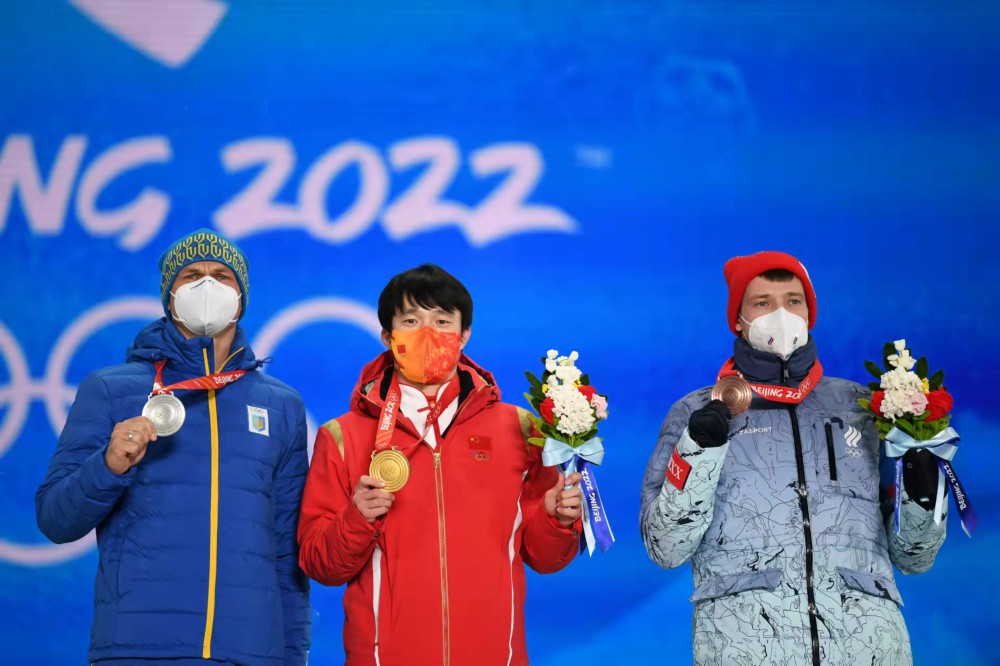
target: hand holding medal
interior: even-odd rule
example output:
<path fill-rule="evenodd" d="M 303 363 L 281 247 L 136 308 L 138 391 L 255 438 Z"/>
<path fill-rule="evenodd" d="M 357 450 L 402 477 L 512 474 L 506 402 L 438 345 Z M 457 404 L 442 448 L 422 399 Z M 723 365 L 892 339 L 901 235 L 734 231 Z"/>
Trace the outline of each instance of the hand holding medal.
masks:
<path fill-rule="evenodd" d="M 182 401 L 171 392 L 176 389 L 197 390 L 216 390 L 234 382 L 246 374 L 247 370 L 240 370 L 223 373 L 219 373 L 177 382 L 168 386 L 163 386 L 163 370 L 167 361 L 157 361 L 155 365 L 156 371 L 153 388 L 142 411 L 142 416 L 147 418 L 154 424 L 158 436 L 169 436 L 178 432 L 183 425 L 186 418 L 186 411 Z"/>
<path fill-rule="evenodd" d="M 148 443 L 157 439 L 157 433 L 153 423 L 147 417 L 139 416 L 117 423 L 112 431 L 105 454 L 105 464 L 112 473 L 120 475 L 125 473 L 141 461 L 147 449 Z"/>
<path fill-rule="evenodd" d="M 359 512 L 369 523 L 373 523 L 388 512 L 395 498 L 394 494 L 386 488 L 386 483 L 380 479 L 362 475 L 355 487 L 352 496 L 352 501 Z"/>

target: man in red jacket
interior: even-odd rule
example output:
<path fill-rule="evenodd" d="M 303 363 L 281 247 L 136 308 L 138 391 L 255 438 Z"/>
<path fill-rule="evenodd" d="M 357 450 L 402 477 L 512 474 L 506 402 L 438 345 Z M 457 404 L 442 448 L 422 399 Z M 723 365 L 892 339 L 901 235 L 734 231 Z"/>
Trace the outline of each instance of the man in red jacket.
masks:
<path fill-rule="evenodd" d="M 348 413 L 320 427 L 303 500 L 299 527 L 300 565 L 309 576 L 326 586 L 346 584 L 344 642 L 348 665 L 447 664 L 527 664 L 523 615 L 525 592 L 524 562 L 540 573 L 558 572 L 578 550 L 582 498 L 576 473 L 565 479 L 555 468 L 541 466 L 541 449 L 526 443 L 529 424 L 524 410 L 502 402 L 492 376 L 460 352 L 471 335 L 472 299 L 462 283 L 435 265 L 424 265 L 393 277 L 380 296 L 378 310 L 386 352 L 364 367 Z"/>

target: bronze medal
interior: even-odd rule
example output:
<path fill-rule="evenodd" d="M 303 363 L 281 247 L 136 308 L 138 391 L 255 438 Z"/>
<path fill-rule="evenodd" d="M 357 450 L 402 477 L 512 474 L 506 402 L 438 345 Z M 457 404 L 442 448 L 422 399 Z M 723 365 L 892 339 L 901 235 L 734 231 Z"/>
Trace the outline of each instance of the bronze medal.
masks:
<path fill-rule="evenodd" d="M 143 408 L 142 415 L 150 419 L 153 423 L 158 436 L 168 436 L 177 432 L 182 426 L 186 417 L 186 411 L 182 402 L 174 395 L 170 393 L 164 393 L 150 396 Z"/>
<path fill-rule="evenodd" d="M 403 488 L 408 481 L 410 474 L 410 466 L 406 456 L 396 449 L 387 449 L 373 454 L 369 472 L 370 476 L 385 482 L 384 490 L 394 493 Z"/>
<path fill-rule="evenodd" d="M 721 400 L 729 409 L 733 416 L 741 414 L 749 408 L 754 394 L 748 383 L 741 377 L 734 375 L 720 377 L 712 391 L 711 398 Z"/>

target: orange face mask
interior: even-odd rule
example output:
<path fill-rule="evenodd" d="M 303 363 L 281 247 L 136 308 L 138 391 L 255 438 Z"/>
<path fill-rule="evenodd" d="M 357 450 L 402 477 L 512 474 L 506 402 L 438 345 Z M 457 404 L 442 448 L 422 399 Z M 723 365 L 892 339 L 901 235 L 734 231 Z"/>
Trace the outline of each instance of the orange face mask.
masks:
<path fill-rule="evenodd" d="M 462 334 L 455 332 L 442 332 L 427 325 L 416 329 L 402 330 L 394 330 L 391 335 L 391 349 L 401 374 L 411 382 L 419 384 L 435 384 L 443 382 L 457 365 L 460 356 L 462 344 Z"/>

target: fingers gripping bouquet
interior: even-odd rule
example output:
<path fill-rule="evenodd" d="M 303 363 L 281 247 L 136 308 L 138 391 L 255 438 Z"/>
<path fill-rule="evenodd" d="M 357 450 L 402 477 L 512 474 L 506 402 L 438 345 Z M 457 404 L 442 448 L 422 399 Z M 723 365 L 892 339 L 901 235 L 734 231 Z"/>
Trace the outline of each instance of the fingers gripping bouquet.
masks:
<path fill-rule="evenodd" d="M 560 356 L 557 350 L 550 350 L 542 361 L 546 368 L 540 379 L 530 372 L 525 372 L 531 387 L 525 397 L 540 416 L 529 416 L 539 437 L 529 437 L 529 443 L 543 448 L 543 463 L 548 466 L 557 466 L 567 475 L 578 471 L 582 477 L 581 484 L 584 496 L 583 531 L 581 538 L 581 551 L 585 546 L 591 556 L 596 545 L 604 553 L 615 540 L 602 502 L 592 465 L 601 465 L 605 450 L 597 434 L 597 423 L 607 418 L 607 397 L 597 393 L 574 363 L 580 355 L 574 351 L 568 356 Z"/>
<path fill-rule="evenodd" d="M 913 358 L 903 339 L 885 344 L 883 356 L 884 370 L 871 361 L 866 361 L 865 366 L 879 381 L 868 384 L 873 392 L 871 400 L 859 399 L 859 404 L 874 414 L 880 437 L 885 443 L 886 455 L 895 459 L 895 528 L 898 534 L 902 483 L 903 455 L 910 450 L 926 449 L 936 456 L 939 470 L 934 520 L 940 524 L 946 501 L 947 487 L 950 485 L 956 500 L 963 529 L 969 536 L 978 524 L 978 520 L 969 500 L 951 464 L 957 450 L 958 434 L 950 425 L 952 398 L 943 385 L 944 374 L 941 370 L 928 377 L 928 363 L 925 357 Z"/>

